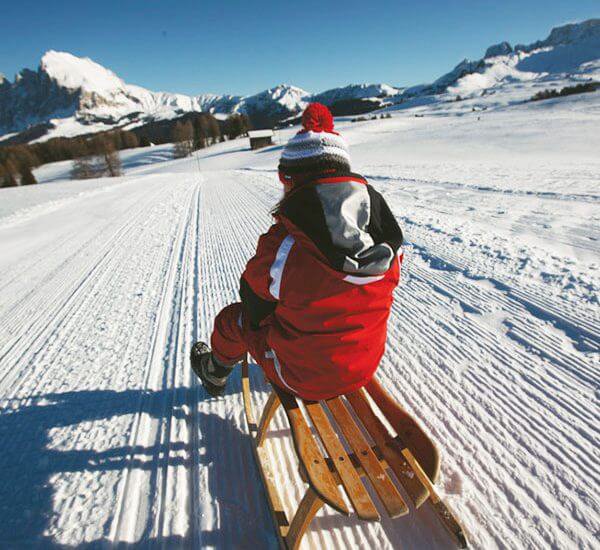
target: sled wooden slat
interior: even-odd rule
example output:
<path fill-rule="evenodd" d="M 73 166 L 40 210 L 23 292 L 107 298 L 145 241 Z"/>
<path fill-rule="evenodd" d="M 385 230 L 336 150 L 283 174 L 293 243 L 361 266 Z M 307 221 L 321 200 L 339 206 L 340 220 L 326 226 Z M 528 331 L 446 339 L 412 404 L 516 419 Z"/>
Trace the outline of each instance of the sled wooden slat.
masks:
<path fill-rule="evenodd" d="M 419 507 L 429 496 L 428 490 L 414 473 L 407 460 L 393 442 L 391 435 L 380 419 L 376 416 L 367 400 L 364 390 L 361 390 L 345 395 L 363 425 L 371 436 L 385 459 L 408 494 L 415 506 Z"/>
<path fill-rule="evenodd" d="M 387 474 L 382 464 L 359 428 L 343 401 L 339 397 L 325 401 L 358 460 L 365 474 L 369 479 L 385 507 L 387 512 L 392 519 L 408 513 L 408 508 L 398 490 Z"/>
<path fill-rule="evenodd" d="M 251 391 L 248 373 L 248 365 L 245 360 L 242 365 L 242 389 L 245 413 L 251 437 L 254 437 L 257 431 L 257 427 L 251 403 Z"/>
<path fill-rule="evenodd" d="M 318 447 L 295 397 L 274 386 L 275 391 L 284 408 L 290 424 L 294 444 L 297 454 L 303 464 L 311 486 L 323 501 L 347 516 L 349 511 L 338 489 L 338 485 L 331 473 L 324 457 Z"/>
<path fill-rule="evenodd" d="M 374 377 L 365 388 L 395 432 L 409 449 L 417 460 L 431 482 L 435 483 L 439 476 L 440 464 L 441 460 L 438 451 L 429 438 L 418 437 L 423 432 L 418 424 L 383 388 Z"/>
<path fill-rule="evenodd" d="M 361 519 L 371 521 L 379 521 L 380 517 L 357 471 L 334 430 L 320 402 L 305 401 L 304 404 L 336 471 L 345 490 L 357 514 Z"/>
<path fill-rule="evenodd" d="M 410 450 L 398 435 L 396 441 L 402 449 L 402 453 L 405 457 L 420 480 L 427 488 L 430 496 L 430 500 L 435 512 L 442 524 L 454 539 L 460 548 L 465 548 L 467 544 L 463 529 L 445 504 L 438 495 L 433 485 L 425 472 Z"/>
<path fill-rule="evenodd" d="M 438 518 L 446 529 L 454 539 L 458 547 L 462 549 L 467 548 L 468 545 L 465 533 L 463 527 L 458 522 L 446 505 L 442 500 L 438 500 L 437 502 L 432 504 Z"/>

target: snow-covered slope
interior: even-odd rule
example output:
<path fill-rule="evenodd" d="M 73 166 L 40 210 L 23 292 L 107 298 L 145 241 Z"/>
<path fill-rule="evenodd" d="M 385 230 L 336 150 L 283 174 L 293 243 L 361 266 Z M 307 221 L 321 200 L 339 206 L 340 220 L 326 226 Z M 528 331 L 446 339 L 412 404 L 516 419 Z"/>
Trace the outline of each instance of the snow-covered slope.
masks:
<path fill-rule="evenodd" d="M 0 222 L 0 548 L 46 548 L 276 548 L 272 528 L 247 435 L 237 373 L 223 400 L 209 398 L 192 375 L 187 358 L 191 341 L 208 338 L 216 312 L 238 296 L 239 276 L 282 191 L 276 175 L 279 146 L 253 152 L 241 138 L 197 152 L 197 159 L 169 160 L 167 146 L 125 152 L 125 177 L 61 182 L 69 163 L 41 166 L 35 173 L 43 184 L 1 190 Z M 404 269 L 391 317 L 387 351 L 378 373 L 384 385 L 423 425 L 441 449 L 442 463 L 439 489 L 464 523 L 473 549 L 598 548 L 598 488 L 600 484 L 600 260 L 600 95 L 587 94 L 486 112 L 419 118 L 399 111 L 392 119 L 337 124 L 349 143 L 353 163 L 387 199 L 406 235 Z M 424 509 L 393 521 L 367 523 L 323 509 L 312 524 L 304 548 L 448 549 L 447 538 Z M 267 444 L 276 464 L 275 476 L 288 512 L 303 492 L 284 419 L 279 415 Z M 259 372 L 254 373 L 257 401 L 265 402 L 267 389 Z M 282 142 L 299 128 L 277 132 Z"/>

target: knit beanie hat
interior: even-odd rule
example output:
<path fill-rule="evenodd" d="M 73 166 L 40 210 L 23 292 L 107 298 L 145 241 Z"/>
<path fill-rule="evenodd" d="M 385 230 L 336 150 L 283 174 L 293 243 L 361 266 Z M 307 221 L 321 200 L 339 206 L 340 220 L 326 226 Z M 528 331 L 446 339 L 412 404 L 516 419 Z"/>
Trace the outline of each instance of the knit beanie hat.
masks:
<path fill-rule="evenodd" d="M 350 158 L 347 144 L 341 135 L 334 131 L 333 116 L 327 107 L 319 103 L 312 103 L 307 106 L 302 116 L 303 129 L 290 139 L 283 151 L 279 165 L 279 178 L 284 183 L 293 183 L 295 178 L 303 178 L 307 176 L 343 172 L 350 173 Z"/>

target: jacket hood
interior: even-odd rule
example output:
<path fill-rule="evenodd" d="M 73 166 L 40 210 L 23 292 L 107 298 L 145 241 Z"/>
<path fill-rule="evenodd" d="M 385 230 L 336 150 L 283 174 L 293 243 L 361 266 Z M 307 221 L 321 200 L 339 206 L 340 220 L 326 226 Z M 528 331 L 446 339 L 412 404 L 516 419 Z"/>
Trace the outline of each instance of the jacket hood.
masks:
<path fill-rule="evenodd" d="M 403 240 L 402 232 L 383 197 L 361 176 L 354 174 L 339 174 L 334 176 L 316 179 L 294 191 L 282 204 L 278 216 L 292 234 L 300 232 L 322 253 L 328 264 L 336 270 L 344 273 L 361 276 L 382 275 L 389 269 L 398 252 Z"/>

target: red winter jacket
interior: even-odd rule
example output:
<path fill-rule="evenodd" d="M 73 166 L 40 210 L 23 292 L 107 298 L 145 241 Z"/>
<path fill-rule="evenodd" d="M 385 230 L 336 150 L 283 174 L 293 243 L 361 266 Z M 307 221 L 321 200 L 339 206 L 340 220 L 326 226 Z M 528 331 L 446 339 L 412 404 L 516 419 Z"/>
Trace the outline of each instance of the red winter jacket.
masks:
<path fill-rule="evenodd" d="M 372 377 L 384 352 L 388 316 L 400 274 L 402 233 L 385 200 L 360 176 L 349 174 L 318 179 L 293 191 L 281 207 L 275 224 L 260 238 L 255 256 L 249 261 L 242 276 L 240 292 L 244 309 L 254 329 L 267 326 L 267 344 L 271 349 L 266 360 L 257 358 L 271 381 L 303 398 L 319 400 L 350 392 L 364 386 Z"/>

